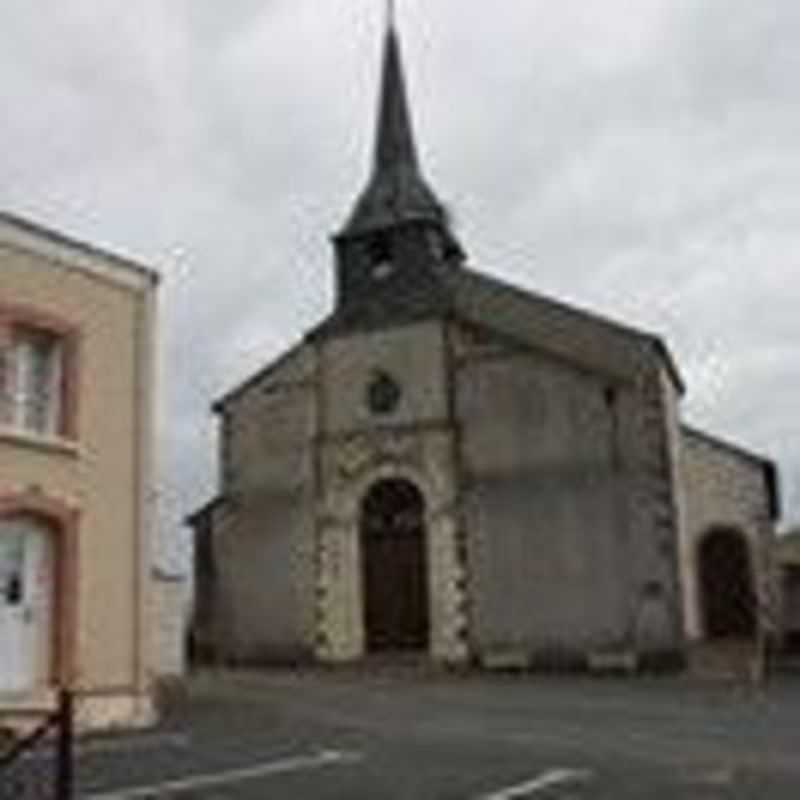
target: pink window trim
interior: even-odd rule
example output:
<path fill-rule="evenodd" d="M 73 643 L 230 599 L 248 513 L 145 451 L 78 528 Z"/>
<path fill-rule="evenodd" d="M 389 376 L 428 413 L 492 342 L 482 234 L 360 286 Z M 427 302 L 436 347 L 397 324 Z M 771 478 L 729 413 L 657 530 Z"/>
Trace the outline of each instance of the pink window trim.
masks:
<path fill-rule="evenodd" d="M 61 409 L 58 430 L 59 435 L 66 439 L 77 440 L 78 434 L 79 367 L 80 328 L 60 315 L 26 304 L 0 304 L 0 390 L 7 378 L 2 360 L 2 350 L 10 344 L 14 327 L 25 327 L 39 330 L 56 335 L 62 340 L 64 349 L 61 382 Z"/>

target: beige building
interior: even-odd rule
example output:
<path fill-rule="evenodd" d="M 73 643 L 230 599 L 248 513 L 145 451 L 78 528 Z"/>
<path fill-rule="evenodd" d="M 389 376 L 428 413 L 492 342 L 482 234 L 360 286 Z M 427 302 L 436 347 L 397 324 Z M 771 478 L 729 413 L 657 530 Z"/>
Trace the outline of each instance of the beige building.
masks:
<path fill-rule="evenodd" d="M 0 709 L 10 712 L 22 705 L 47 703 L 56 687 L 67 684 L 78 691 L 81 722 L 93 725 L 145 723 L 152 716 L 148 685 L 149 663 L 150 544 L 153 527 L 154 393 L 154 335 L 157 276 L 134 263 L 13 216 L 0 213 Z"/>

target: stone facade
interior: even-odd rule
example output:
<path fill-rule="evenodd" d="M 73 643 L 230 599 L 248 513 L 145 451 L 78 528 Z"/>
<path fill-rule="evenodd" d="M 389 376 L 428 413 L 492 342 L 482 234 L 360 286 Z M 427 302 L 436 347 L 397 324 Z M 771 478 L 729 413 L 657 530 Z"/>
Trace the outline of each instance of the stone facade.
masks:
<path fill-rule="evenodd" d="M 360 544 L 359 529 L 362 498 L 376 481 L 400 477 L 409 479 L 420 489 L 425 500 L 431 615 L 431 651 L 443 660 L 462 660 L 466 654 L 463 647 L 457 537 L 460 526 L 457 511 L 457 482 L 454 464 L 454 431 L 449 411 L 445 328 L 440 322 L 428 322 L 369 334 L 341 337 L 320 344 L 320 436 L 318 442 L 320 525 L 318 530 L 319 562 L 318 587 L 318 655 L 336 660 L 358 657 L 364 654 L 363 612 L 360 588 Z M 392 375 L 402 389 L 399 404 L 388 423 L 371 415 L 364 394 L 374 370 L 379 367 Z"/>
<path fill-rule="evenodd" d="M 536 352 L 520 346 L 500 345 L 483 335 L 483 342 L 471 345 L 468 337 L 459 336 L 457 410 L 461 433 L 464 500 L 470 543 L 476 647 L 483 652 L 517 650 L 532 658 L 572 657 L 589 651 L 674 650 L 680 617 L 672 558 L 660 545 L 671 537 L 673 520 L 661 505 L 668 477 L 664 462 L 652 459 L 648 446 L 663 446 L 656 390 L 648 396 L 646 370 L 636 379 L 624 381 L 614 371 L 592 371 L 547 352 L 545 340 Z"/>
<path fill-rule="evenodd" d="M 725 529 L 740 532 L 746 539 L 762 623 L 769 631 L 777 628 L 779 615 L 778 566 L 775 559 L 775 521 L 778 503 L 775 468 L 771 462 L 717 438 L 685 426 L 682 430 L 683 444 L 681 455 L 681 488 L 685 517 L 680 540 L 680 557 L 683 585 L 686 633 L 690 641 L 702 640 L 706 635 L 701 617 L 702 591 L 699 580 L 699 549 L 704 537 L 712 531 Z"/>
<path fill-rule="evenodd" d="M 665 407 L 677 399 L 656 358 L 628 380 L 564 361 L 560 355 L 463 323 L 432 321 L 310 342 L 221 402 L 223 501 L 215 505 L 208 535 L 213 539 L 218 651 L 226 661 L 259 662 L 315 657 L 327 661 L 351 661 L 365 655 L 360 516 L 364 494 L 379 480 L 401 476 L 415 483 L 425 498 L 431 617 L 430 656 L 439 661 L 490 660 L 495 653 L 513 652 L 530 662 L 561 656 L 573 659 L 595 652 L 633 652 L 645 656 L 681 650 L 684 630 L 678 551 L 677 470 Z M 378 367 L 391 373 L 401 388 L 401 398 L 390 420 L 370 414 L 364 398 L 370 377 Z"/>
<path fill-rule="evenodd" d="M 400 538 L 404 509 L 388 508 L 369 521 L 367 497 L 385 482 L 405 482 L 422 498 L 423 555 L 394 549 L 402 579 L 409 579 L 408 557 L 423 565 L 427 612 L 424 650 L 430 659 L 451 663 L 534 663 L 623 658 L 628 662 L 680 657 L 696 626 L 690 539 L 715 502 L 728 522 L 740 522 L 727 498 L 716 499 L 709 474 L 718 469 L 723 490 L 749 497 L 743 517 L 757 547 L 767 548 L 776 507 L 774 488 L 764 481 L 764 460 L 728 450 L 719 466 L 681 429 L 679 404 L 685 387 L 667 348 L 659 338 L 506 284 L 472 269 L 421 169 L 411 129 L 396 32 L 388 31 L 373 174 L 343 229 L 334 237 L 337 296 L 334 311 L 287 354 L 215 404 L 221 423 L 220 498 L 190 519 L 201 538 L 204 568 L 198 576 L 204 633 L 218 659 L 250 663 L 311 657 L 330 662 L 354 661 L 370 654 L 369 608 L 377 601 L 367 589 L 368 535 L 376 523 Z M 392 556 L 386 556 L 390 591 L 397 591 Z"/>
<path fill-rule="evenodd" d="M 293 660 L 308 655 L 313 648 L 315 601 L 315 439 L 317 431 L 317 378 L 316 355 L 310 347 L 300 347 L 268 371 L 252 380 L 240 393 L 218 404 L 221 424 L 220 459 L 225 501 L 214 506 L 209 534 L 215 559 L 213 626 L 219 637 L 217 648 L 230 661 L 270 659 Z"/>

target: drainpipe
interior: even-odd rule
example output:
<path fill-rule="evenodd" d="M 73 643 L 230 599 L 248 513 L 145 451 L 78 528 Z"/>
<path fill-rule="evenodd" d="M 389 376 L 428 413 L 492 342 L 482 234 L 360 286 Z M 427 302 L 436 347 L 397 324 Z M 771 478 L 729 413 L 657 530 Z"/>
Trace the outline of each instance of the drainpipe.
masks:
<path fill-rule="evenodd" d="M 148 579 L 151 554 L 151 538 L 155 529 L 153 518 L 153 458 L 154 426 L 153 400 L 156 390 L 154 349 L 155 329 L 155 295 L 157 280 L 151 277 L 137 298 L 135 320 L 134 407 L 134 435 L 135 439 L 134 458 L 135 477 L 134 538 L 134 563 L 133 676 L 133 685 L 137 694 L 145 688 L 146 657 L 144 636 L 147 629 L 145 615 L 149 611 L 148 594 L 145 590 Z"/>

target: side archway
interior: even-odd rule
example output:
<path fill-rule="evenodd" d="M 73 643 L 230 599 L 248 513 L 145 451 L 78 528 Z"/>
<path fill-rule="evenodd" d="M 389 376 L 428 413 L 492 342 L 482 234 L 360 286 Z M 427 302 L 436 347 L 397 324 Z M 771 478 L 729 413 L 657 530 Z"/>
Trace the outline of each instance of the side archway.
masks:
<path fill-rule="evenodd" d="M 704 535 L 699 544 L 699 577 L 702 618 L 706 639 L 739 638 L 754 638 L 757 630 L 757 608 L 753 569 L 750 549 L 745 535 L 736 528 L 715 528 Z"/>

